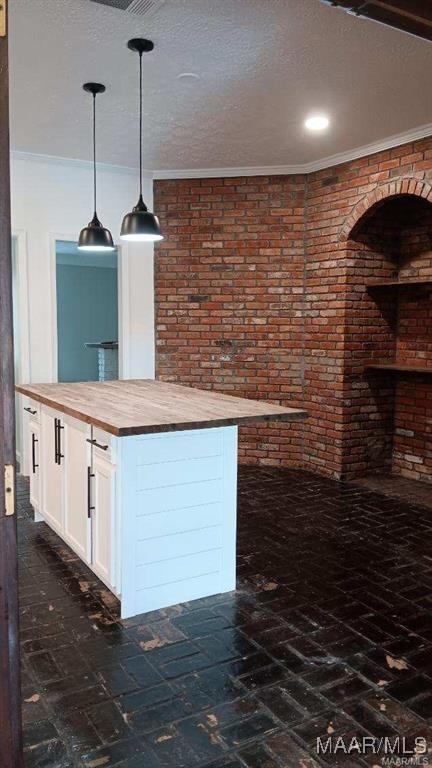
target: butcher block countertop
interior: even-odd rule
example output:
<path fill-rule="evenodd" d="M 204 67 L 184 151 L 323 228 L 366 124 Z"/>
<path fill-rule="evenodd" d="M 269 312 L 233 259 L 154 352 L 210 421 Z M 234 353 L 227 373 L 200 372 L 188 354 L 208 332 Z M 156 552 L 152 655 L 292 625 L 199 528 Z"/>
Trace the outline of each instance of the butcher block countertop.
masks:
<path fill-rule="evenodd" d="M 243 424 L 247 422 L 281 420 L 286 422 L 302 420 L 308 416 L 304 410 L 278 406 L 270 402 L 245 399 L 211 391 L 203 390 L 152 380 L 121 380 L 120 381 L 17 385 L 16 390 L 23 395 L 117 436 L 125 436 L 178 430 L 197 429 Z"/>

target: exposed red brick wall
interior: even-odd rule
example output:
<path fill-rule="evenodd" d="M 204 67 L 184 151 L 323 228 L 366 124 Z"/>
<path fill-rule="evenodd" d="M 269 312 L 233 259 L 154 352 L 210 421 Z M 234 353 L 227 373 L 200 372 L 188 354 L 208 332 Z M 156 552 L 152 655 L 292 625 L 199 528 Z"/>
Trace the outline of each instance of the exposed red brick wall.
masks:
<path fill-rule="evenodd" d="M 242 461 L 301 466 L 336 476 L 353 476 L 384 467 L 412 476 L 430 479 L 431 392 L 429 378 L 406 379 L 380 374 L 365 376 L 364 363 L 372 357 L 391 358 L 396 354 L 432 360 L 430 299 L 407 296 L 397 309 L 394 297 L 377 299 L 365 287 L 367 279 L 407 274 L 431 274 L 429 201 L 420 206 L 414 219 L 409 214 L 403 228 L 396 211 L 380 203 L 401 194 L 432 201 L 432 139 L 427 139 L 305 176 L 291 176 L 155 181 L 155 209 L 159 213 L 166 238 L 156 251 L 157 374 L 160 378 L 308 408 L 309 418 L 306 424 L 250 427 L 241 429 L 240 457 Z"/>
<path fill-rule="evenodd" d="M 410 478 L 432 482 L 432 385 L 426 376 L 411 376 L 399 379 L 396 384 L 393 452 L 392 461 L 392 472 Z"/>
<path fill-rule="evenodd" d="M 392 462 L 393 472 L 412 478 L 432 481 L 432 376 L 412 376 L 399 378 L 396 383 L 394 417 L 394 438 Z M 408 363 L 419 363 L 432 369 L 432 288 L 416 288 L 400 292 L 398 307 L 398 321 L 396 351 L 396 357 Z M 407 278 L 419 277 L 432 279 L 432 207 L 428 204 L 419 205 L 417 201 L 417 210 L 413 211 L 409 222 L 402 222 L 402 231 L 399 260 L 399 274 Z"/>
<path fill-rule="evenodd" d="M 244 178 L 168 181 L 160 181 L 155 186 L 155 204 L 166 238 L 156 254 L 156 294 L 157 374 L 160 378 L 250 397 L 267 398 L 283 404 L 298 405 L 303 402 L 303 330 L 304 216 L 305 182 L 303 177 Z M 302 425 L 284 425 L 278 422 L 264 427 L 248 426 L 241 429 L 240 456 L 243 460 L 273 464 L 282 461 L 295 464 L 300 461 Z"/>
<path fill-rule="evenodd" d="M 412 419 L 419 413 L 414 401 L 407 415 L 404 392 L 409 385 L 411 394 L 422 391 L 423 377 L 415 376 L 415 387 L 406 380 L 413 376 L 372 372 L 368 375 L 362 374 L 366 361 L 373 359 L 383 361 L 396 359 L 407 363 L 432 361 L 431 310 L 430 291 L 417 288 L 365 290 L 365 281 L 373 279 L 389 279 L 426 276 L 430 267 L 430 235 L 432 231 L 432 205 L 420 197 L 402 195 L 385 199 L 368 210 L 349 237 L 348 248 L 354 259 L 348 267 L 346 324 L 345 385 L 344 474 L 357 476 L 366 472 L 387 469 L 420 479 L 425 474 L 423 462 L 427 449 L 424 439 L 419 440 L 420 431 L 424 436 L 424 427 L 413 428 Z M 408 416 L 410 429 L 404 426 Z M 414 452 L 414 445 L 421 450 Z"/>

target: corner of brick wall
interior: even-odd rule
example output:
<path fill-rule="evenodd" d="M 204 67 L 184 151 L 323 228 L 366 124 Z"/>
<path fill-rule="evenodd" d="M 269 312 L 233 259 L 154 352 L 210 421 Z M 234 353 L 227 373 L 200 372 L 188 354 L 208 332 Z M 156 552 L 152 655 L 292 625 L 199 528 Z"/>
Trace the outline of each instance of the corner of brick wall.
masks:
<path fill-rule="evenodd" d="M 365 275 L 347 238 L 362 214 L 390 194 L 398 194 L 398 181 L 403 180 L 402 194 L 418 194 L 421 185 L 432 181 L 432 139 L 425 139 L 305 176 L 273 176 L 155 181 L 155 206 L 167 238 L 156 249 L 155 269 L 157 377 L 247 397 L 269 399 L 282 404 L 306 407 L 310 418 L 302 425 L 247 426 L 240 430 L 240 460 L 246 462 L 301 467 L 337 477 L 350 473 L 349 454 L 355 448 L 358 418 L 351 415 L 352 376 L 350 334 L 352 296 L 364 285 Z M 360 365 L 354 372 L 360 378 L 363 374 Z"/>

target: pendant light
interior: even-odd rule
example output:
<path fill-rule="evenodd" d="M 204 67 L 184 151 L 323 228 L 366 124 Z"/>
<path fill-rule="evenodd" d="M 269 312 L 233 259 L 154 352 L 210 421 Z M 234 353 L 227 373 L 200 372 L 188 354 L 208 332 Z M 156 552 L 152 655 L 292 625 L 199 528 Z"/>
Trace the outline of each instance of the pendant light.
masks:
<path fill-rule="evenodd" d="M 160 225 L 157 216 L 149 212 L 143 200 L 142 191 L 142 123 L 143 111 L 142 104 L 143 100 L 142 85 L 142 56 L 144 52 L 150 52 L 154 47 L 153 42 L 142 38 L 136 38 L 130 40 L 127 45 L 130 50 L 138 52 L 139 56 L 140 92 L 139 140 L 140 193 L 137 204 L 130 213 L 127 213 L 123 219 L 120 236 L 122 240 L 133 242 L 152 242 L 164 239 L 160 230 Z"/>
<path fill-rule="evenodd" d="M 96 169 L 96 95 L 105 92 L 106 88 L 102 84 L 90 82 L 83 85 L 83 89 L 87 92 L 92 94 L 93 98 L 93 178 L 94 200 L 94 213 L 93 218 L 86 227 L 81 230 L 79 237 L 78 249 L 84 251 L 89 251 L 93 252 L 100 251 L 113 251 L 115 248 L 110 231 L 101 224 L 96 212 L 97 198 Z"/>

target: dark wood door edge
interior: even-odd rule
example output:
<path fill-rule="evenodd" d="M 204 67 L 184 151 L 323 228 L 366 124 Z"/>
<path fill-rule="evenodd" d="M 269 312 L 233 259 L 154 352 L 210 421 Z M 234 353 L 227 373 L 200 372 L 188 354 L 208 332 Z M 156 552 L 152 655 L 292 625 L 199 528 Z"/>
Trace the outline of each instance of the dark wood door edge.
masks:
<path fill-rule="evenodd" d="M 6 515 L 5 492 L 5 465 L 13 466 L 8 475 L 14 474 L 15 458 L 15 429 L 14 396 L 11 243 L 10 198 L 9 119 L 8 36 L 0 34 L 0 762 L 1 768 L 23 768 L 19 648 L 17 540 L 16 513 Z M 0 0 L 4 8 L 5 0 Z"/>

